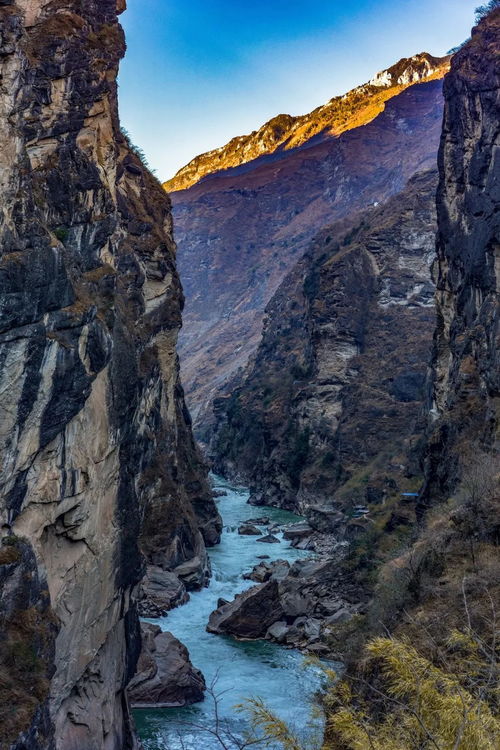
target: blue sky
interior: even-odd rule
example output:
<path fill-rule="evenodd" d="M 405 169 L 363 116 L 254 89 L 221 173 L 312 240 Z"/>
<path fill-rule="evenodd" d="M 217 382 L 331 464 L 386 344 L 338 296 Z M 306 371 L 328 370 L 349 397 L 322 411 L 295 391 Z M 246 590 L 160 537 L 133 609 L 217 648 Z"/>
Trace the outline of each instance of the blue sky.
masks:
<path fill-rule="evenodd" d="M 371 78 L 372 74 L 404 57 L 423 51 L 440 56 L 469 36 L 477 0 L 360 0 L 354 3 L 335 0 L 266 0 L 128 0 L 128 10 L 120 17 L 126 31 L 128 50 L 120 72 L 120 106 L 122 123 L 129 131 L 135 143 L 143 148 L 151 165 L 161 179 L 167 179 L 197 154 L 224 144 L 233 136 L 250 132 L 278 113 L 301 114 Z"/>

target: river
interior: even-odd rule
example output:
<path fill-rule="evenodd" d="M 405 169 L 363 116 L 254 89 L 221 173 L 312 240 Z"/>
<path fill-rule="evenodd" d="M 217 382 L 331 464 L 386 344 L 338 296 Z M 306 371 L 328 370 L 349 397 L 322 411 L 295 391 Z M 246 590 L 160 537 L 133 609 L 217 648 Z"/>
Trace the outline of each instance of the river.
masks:
<path fill-rule="evenodd" d="M 243 642 L 224 636 L 209 634 L 205 629 L 210 613 L 216 608 L 218 597 L 230 600 L 239 592 L 255 584 L 241 576 L 259 562 L 258 555 L 269 555 L 270 560 L 285 559 L 291 562 L 311 554 L 294 549 L 283 539 L 280 544 L 265 544 L 256 542 L 256 537 L 237 535 L 238 524 L 250 517 L 266 515 L 274 522 L 289 523 L 300 519 L 291 513 L 273 508 L 254 508 L 247 504 L 248 491 L 235 487 L 216 477 L 215 487 L 228 493 L 218 499 L 219 510 L 224 521 L 224 529 L 220 545 L 210 550 L 213 575 L 210 586 L 200 592 L 192 593 L 189 603 L 172 611 L 165 617 L 151 621 L 171 632 L 187 646 L 193 664 L 202 671 L 208 684 L 217 676 L 216 693 L 222 693 L 218 707 L 220 717 L 233 734 L 241 737 L 247 726 L 245 719 L 233 707 L 250 696 L 262 698 L 267 706 L 294 727 L 299 734 L 310 733 L 319 727 L 310 718 L 311 699 L 321 682 L 320 670 L 310 666 L 305 668 L 302 654 L 265 641 Z M 208 696 L 202 703 L 179 709 L 137 710 L 134 714 L 139 735 L 146 750 L 221 750 L 221 744 L 202 728 L 214 726 L 214 701 Z M 229 749 L 238 748 L 236 743 L 228 743 Z M 310 740 L 307 745 L 313 750 L 315 743 Z"/>

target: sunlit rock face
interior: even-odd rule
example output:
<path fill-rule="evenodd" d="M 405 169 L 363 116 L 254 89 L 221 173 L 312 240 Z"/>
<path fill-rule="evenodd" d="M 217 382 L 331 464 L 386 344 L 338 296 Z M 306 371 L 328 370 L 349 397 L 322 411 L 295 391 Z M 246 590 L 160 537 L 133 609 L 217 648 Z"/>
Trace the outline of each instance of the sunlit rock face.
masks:
<path fill-rule="evenodd" d="M 163 184 L 168 191 L 185 190 L 206 177 L 221 171 L 242 165 L 265 155 L 270 155 L 277 151 L 285 151 L 304 145 L 314 137 L 316 141 L 338 135 L 345 131 L 369 122 L 383 110 L 385 102 L 398 94 L 410 85 L 442 77 L 449 68 L 450 57 L 437 58 L 427 53 L 422 53 L 409 58 L 404 58 L 386 70 L 378 72 L 368 83 L 359 86 L 342 96 L 338 96 L 307 114 L 296 116 L 281 114 L 271 119 L 258 130 L 247 135 L 235 137 L 224 146 L 197 156 L 171 179 Z"/>
<path fill-rule="evenodd" d="M 322 530 L 354 533 L 364 527 L 366 519 L 354 509 L 385 503 L 421 480 L 414 450 L 424 425 L 419 421 L 425 395 L 425 381 L 435 323 L 434 292 L 430 269 L 435 253 L 435 208 L 436 172 L 432 170 L 417 174 L 403 191 L 383 205 L 324 228 L 275 294 L 267 308 L 262 342 L 233 394 L 216 401 L 217 421 L 211 448 L 217 471 L 244 479 L 252 489 L 251 503 L 270 504 L 305 513 L 313 526 Z"/>
<path fill-rule="evenodd" d="M 435 167 L 442 120 L 442 80 L 423 81 L 401 91 L 397 88 L 383 89 L 381 93 L 393 92 L 392 97 L 373 110 L 366 123 L 366 102 L 361 95 L 350 103 L 350 128 L 338 135 L 315 136 L 297 148 L 279 150 L 243 165 L 217 173 L 184 190 L 172 193 L 179 268 L 186 298 L 186 306 L 179 348 L 188 402 L 198 434 L 208 440 L 214 400 L 233 388 L 232 379 L 240 368 L 245 366 L 260 341 L 265 308 L 282 281 L 323 226 L 385 201 L 402 189 L 416 171 Z"/>
<path fill-rule="evenodd" d="M 144 559 L 164 569 L 176 569 L 194 561 L 202 582 L 207 568 L 204 539 L 216 543 L 221 526 L 194 443 L 179 381 L 176 342 L 181 320 L 182 294 L 176 270 L 169 199 L 120 133 L 117 109 L 116 75 L 126 45 L 116 14 L 125 4 L 114 0 L 20 0 L 0 3 L 0 459 L 0 521 L 3 545 L 0 549 L 0 668 L 8 678 L 11 650 L 32 649 L 33 669 L 46 680 L 36 691 L 2 691 L 2 704 L 16 707 L 17 720 L 3 725 L 0 734 L 5 746 L 70 750 L 121 750 L 134 746 L 124 688 L 134 671 L 140 644 L 134 592 L 144 573 Z M 33 586 L 26 588 L 22 570 L 29 571 Z M 23 611 L 27 629 L 18 629 Z"/>
<path fill-rule="evenodd" d="M 498 438 L 498 423 L 500 411 L 500 345 L 498 296 L 500 288 L 499 138 L 498 117 L 500 101 L 500 72 L 498 66 L 498 50 L 500 42 L 500 9 L 497 8 L 474 29 L 470 42 L 456 54 L 445 82 L 445 114 L 439 157 L 440 180 L 437 197 L 439 231 L 438 236 L 436 269 L 438 319 L 433 360 L 433 385 L 431 407 L 432 427 L 428 449 L 427 484 L 424 502 L 429 503 L 447 496 L 456 487 L 462 460 L 470 460 L 482 448 L 487 451 Z"/>

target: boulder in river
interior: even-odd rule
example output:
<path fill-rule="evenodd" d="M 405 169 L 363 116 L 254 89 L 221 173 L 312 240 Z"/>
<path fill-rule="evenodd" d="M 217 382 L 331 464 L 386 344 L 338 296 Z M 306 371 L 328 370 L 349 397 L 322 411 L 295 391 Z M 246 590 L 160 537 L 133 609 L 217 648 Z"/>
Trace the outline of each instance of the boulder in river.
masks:
<path fill-rule="evenodd" d="M 259 525 L 265 526 L 270 524 L 270 518 L 266 516 L 262 516 L 262 517 L 247 519 L 244 523 Z"/>
<path fill-rule="evenodd" d="M 165 708 L 189 705 L 203 700 L 206 687 L 204 678 L 201 672 L 193 667 L 186 647 L 169 632 L 162 632 L 160 627 L 147 623 L 141 623 L 142 649 L 135 674 L 128 687 L 128 694 L 132 708 Z"/>
<path fill-rule="evenodd" d="M 290 646 L 308 649 L 323 638 L 325 624 L 329 625 L 344 622 L 363 607 L 357 599 L 351 600 L 350 589 L 343 584 L 342 593 L 338 590 L 337 559 L 323 560 L 300 560 L 290 565 L 287 561 L 261 562 L 245 578 L 258 581 L 258 585 L 240 594 L 231 602 L 220 607 L 211 614 L 207 628 L 209 632 L 226 634 L 243 639 L 265 638 Z M 317 653 L 324 652 L 318 648 Z"/>
<path fill-rule="evenodd" d="M 268 627 L 281 619 L 283 612 L 279 597 L 278 581 L 270 580 L 265 583 L 254 587 L 236 596 L 234 600 L 211 613 L 207 627 L 208 632 L 219 634 L 229 634 L 241 639 L 256 639 L 265 637 Z"/>
<path fill-rule="evenodd" d="M 268 543 L 280 543 L 280 540 L 275 536 L 271 534 L 268 534 L 256 540 L 257 542 Z"/>
<path fill-rule="evenodd" d="M 254 525 L 246 522 L 239 526 L 238 530 L 238 534 L 241 535 L 260 536 L 262 533 L 262 531 Z"/>
<path fill-rule="evenodd" d="M 271 563 L 264 561 L 254 567 L 252 571 L 243 575 L 243 579 L 252 580 L 261 583 L 265 582 L 271 578 L 271 576 L 277 580 L 279 580 L 286 577 L 290 569 L 290 563 L 285 560 L 278 560 Z"/>
<path fill-rule="evenodd" d="M 159 567 L 151 565 L 147 567 L 146 574 L 141 584 L 138 603 L 140 615 L 144 617 L 159 617 L 164 615 L 173 608 L 185 603 L 189 600 L 189 596 L 183 583 L 175 573 L 166 571 Z"/>
<path fill-rule="evenodd" d="M 210 573 L 210 564 L 205 551 L 202 555 L 197 555 L 174 568 L 175 575 L 182 580 L 187 590 L 197 590 L 208 584 Z"/>

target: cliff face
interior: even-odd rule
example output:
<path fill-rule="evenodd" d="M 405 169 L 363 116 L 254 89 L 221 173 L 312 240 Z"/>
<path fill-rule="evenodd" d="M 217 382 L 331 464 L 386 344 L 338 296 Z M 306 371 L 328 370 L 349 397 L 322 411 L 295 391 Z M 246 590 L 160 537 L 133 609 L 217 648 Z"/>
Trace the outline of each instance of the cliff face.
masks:
<path fill-rule="evenodd" d="M 0 397 L 1 515 L 0 582 L 0 661 L 3 704 L 18 708 L 2 718 L 1 747 L 58 748 L 62 750 L 120 750 L 134 746 L 124 689 L 135 668 L 140 642 L 134 592 L 145 571 L 138 538 L 149 562 L 171 569 L 190 561 L 203 568 L 205 552 L 202 533 L 209 543 L 217 540 L 220 523 L 208 489 L 205 470 L 196 451 L 178 377 L 176 341 L 181 321 L 182 294 L 175 266 L 169 200 L 120 133 L 117 110 L 116 75 L 125 47 L 116 12 L 125 9 L 123 0 L 4 0 L 0 5 Z M 31 664 L 38 687 L 23 691 L 15 680 L 19 654 Z"/>
<path fill-rule="evenodd" d="M 216 470 L 241 477 L 252 486 L 252 502 L 271 504 L 312 514 L 314 506 L 321 506 L 321 518 L 327 510 L 334 526 L 346 524 L 354 531 L 365 524 L 353 508 L 384 504 L 388 509 L 403 491 L 412 491 L 419 482 L 417 462 L 412 454 L 415 440 L 423 425 L 416 426 L 425 394 L 425 378 L 435 320 L 434 291 L 429 268 L 434 256 L 436 172 L 419 173 L 403 191 L 381 206 L 325 228 L 276 293 L 268 307 L 262 341 L 241 385 L 231 396 L 216 401 L 218 423 L 212 447 Z"/>
<path fill-rule="evenodd" d="M 210 424 L 213 401 L 238 370 L 246 364 L 260 341 L 264 309 L 286 275 L 302 255 L 320 228 L 355 212 L 384 201 L 401 190 L 416 171 L 434 167 L 442 119 L 442 82 L 437 80 L 412 86 L 387 102 L 384 111 L 369 123 L 350 130 L 337 137 L 309 141 L 305 146 L 274 154 L 267 160 L 258 160 L 202 181 L 189 189 L 172 194 L 180 272 L 186 296 L 184 326 L 180 341 L 180 353 L 187 396 L 196 428 L 201 431 Z"/>
<path fill-rule="evenodd" d="M 343 96 L 338 96 L 309 113 L 299 116 L 280 114 L 249 135 L 236 137 L 223 147 L 210 151 L 195 158 L 163 186 L 169 191 L 183 190 L 191 187 L 202 179 L 217 172 L 245 164 L 260 157 L 302 146 L 313 138 L 317 141 L 330 138 L 371 121 L 384 109 L 385 102 L 413 84 L 442 77 L 449 68 L 449 57 L 436 58 L 426 52 L 409 58 L 404 58 L 388 69 L 378 73 L 367 83 L 357 87 Z"/>
<path fill-rule="evenodd" d="M 486 449 L 497 439 L 500 410 L 500 347 L 498 295 L 500 288 L 500 219 L 499 148 L 500 132 L 498 115 L 500 102 L 500 9 L 496 9 L 474 29 L 471 41 L 453 58 L 452 69 L 445 83 L 445 111 L 439 158 L 440 179 L 437 200 L 439 226 L 436 275 L 438 317 L 433 361 L 432 428 L 428 449 L 427 484 L 423 502 L 432 502 L 453 492 L 460 474 L 460 464 L 473 457 L 481 446 Z"/>

